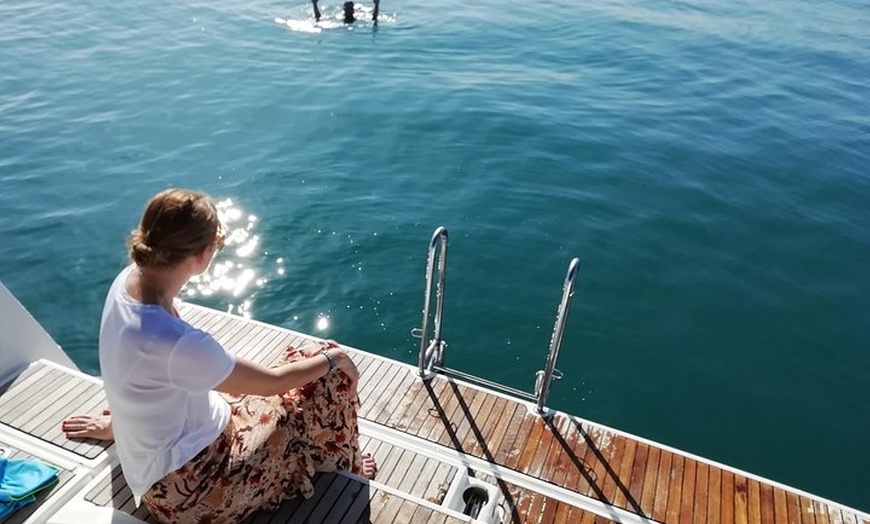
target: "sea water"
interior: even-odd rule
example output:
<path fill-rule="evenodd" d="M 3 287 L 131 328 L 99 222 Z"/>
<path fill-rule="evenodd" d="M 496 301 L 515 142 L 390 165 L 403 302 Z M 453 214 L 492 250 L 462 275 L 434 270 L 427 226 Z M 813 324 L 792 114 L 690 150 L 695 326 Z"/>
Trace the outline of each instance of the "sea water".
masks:
<path fill-rule="evenodd" d="M 97 374 L 96 339 L 104 292 L 125 261 L 124 240 L 149 196 L 168 186 L 204 189 L 219 201 L 232 240 L 207 275 L 184 290 L 188 300 L 339 341 L 411 363 L 418 344 L 409 331 L 420 325 L 427 241 L 437 225 L 448 227 L 450 240 L 443 332 L 448 365 L 529 391 L 537 369 L 542 369 L 568 262 L 576 256 L 583 260 L 558 367 L 566 376 L 552 388 L 552 406 L 870 511 L 870 378 L 870 17 L 863 1 L 764 0 L 479 2 L 383 0 L 380 23 L 364 19 L 350 27 L 334 22 L 312 31 L 309 3 L 268 0 L 73 2 L 10 0 L 0 3 L 0 277 L 84 370 Z M 341 3 L 321 0 L 326 22 L 336 19 Z"/>

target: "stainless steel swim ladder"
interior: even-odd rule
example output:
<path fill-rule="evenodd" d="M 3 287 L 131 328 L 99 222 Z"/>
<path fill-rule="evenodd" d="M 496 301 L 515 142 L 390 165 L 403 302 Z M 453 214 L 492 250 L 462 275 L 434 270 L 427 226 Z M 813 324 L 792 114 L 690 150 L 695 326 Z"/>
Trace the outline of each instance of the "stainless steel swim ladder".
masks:
<path fill-rule="evenodd" d="M 539 415 L 546 418 L 552 415 L 553 411 L 545 407 L 553 380 L 559 379 L 563 376 L 556 366 L 573 293 L 580 262 L 578 258 L 573 258 L 569 264 L 563 286 L 561 300 L 557 309 L 556 319 L 550 342 L 549 351 L 544 369 L 535 373 L 534 393 L 530 393 L 444 366 L 444 357 L 447 344 L 442 338 L 442 320 L 447 258 L 448 234 L 444 227 L 438 227 L 434 232 L 429 244 L 425 284 L 425 295 L 421 327 L 412 330 L 412 335 L 420 339 L 419 363 L 419 375 L 424 380 L 429 380 L 439 372 L 534 402 Z M 432 318 L 433 330 L 431 339 L 429 335 L 430 312 L 436 259 L 437 259 L 438 278 L 435 284 L 435 312 Z"/>

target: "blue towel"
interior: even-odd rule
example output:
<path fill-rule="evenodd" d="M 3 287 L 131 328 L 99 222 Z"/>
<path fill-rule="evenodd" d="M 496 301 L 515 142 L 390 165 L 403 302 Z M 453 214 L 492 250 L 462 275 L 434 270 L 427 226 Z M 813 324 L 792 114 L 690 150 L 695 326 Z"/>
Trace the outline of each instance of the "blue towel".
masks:
<path fill-rule="evenodd" d="M 26 505 L 35 501 L 35 495 L 40 491 L 53 485 L 58 481 L 57 468 L 34 460 L 22 459 L 10 459 L 0 456 L 0 518 L 4 518 Z"/>

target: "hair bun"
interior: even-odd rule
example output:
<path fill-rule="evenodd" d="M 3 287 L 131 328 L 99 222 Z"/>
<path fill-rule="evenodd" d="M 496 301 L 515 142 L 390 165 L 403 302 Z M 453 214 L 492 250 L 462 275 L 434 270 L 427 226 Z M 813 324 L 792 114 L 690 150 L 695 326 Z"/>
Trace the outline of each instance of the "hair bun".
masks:
<path fill-rule="evenodd" d="M 160 250 L 149 245 L 145 240 L 145 236 L 140 229 L 132 230 L 128 240 L 129 256 L 138 266 L 160 266 L 167 264 L 167 255 Z"/>

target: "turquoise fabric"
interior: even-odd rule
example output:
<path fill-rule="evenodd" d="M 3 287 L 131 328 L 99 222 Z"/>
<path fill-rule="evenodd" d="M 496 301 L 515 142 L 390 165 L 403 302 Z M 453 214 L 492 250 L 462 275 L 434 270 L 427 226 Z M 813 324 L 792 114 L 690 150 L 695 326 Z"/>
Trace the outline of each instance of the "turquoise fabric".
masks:
<path fill-rule="evenodd" d="M 57 468 L 38 461 L 26 459 L 8 459 L 0 456 L 0 518 L 6 517 L 35 500 L 35 495 L 40 491 L 53 485 L 58 481 Z"/>

